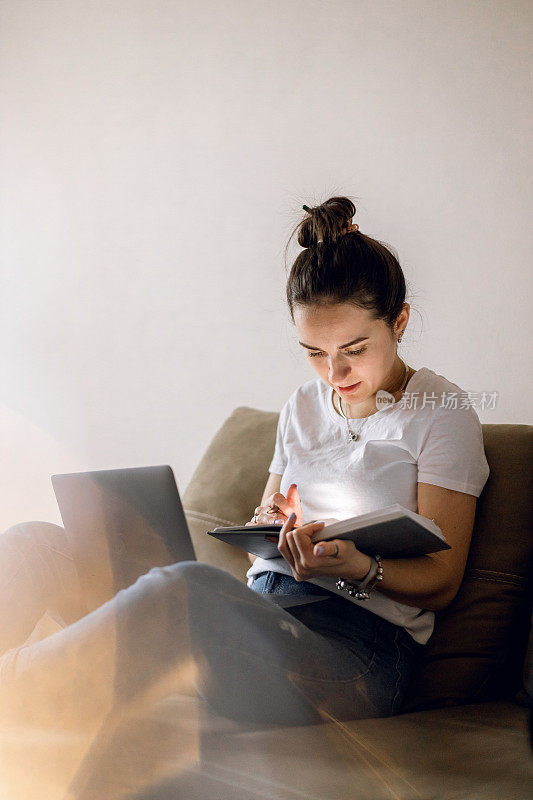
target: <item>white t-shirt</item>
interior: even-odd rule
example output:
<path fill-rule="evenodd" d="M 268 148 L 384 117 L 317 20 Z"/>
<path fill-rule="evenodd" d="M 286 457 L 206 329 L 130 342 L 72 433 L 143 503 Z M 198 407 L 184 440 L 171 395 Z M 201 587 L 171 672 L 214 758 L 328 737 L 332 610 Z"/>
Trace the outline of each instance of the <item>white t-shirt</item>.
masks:
<path fill-rule="evenodd" d="M 280 492 L 286 496 L 289 485 L 296 482 L 301 502 L 304 522 L 319 519 L 345 519 L 397 503 L 418 513 L 417 482 L 424 482 L 479 497 L 489 475 L 489 469 L 484 450 L 481 424 L 466 392 L 429 368 L 422 367 L 411 377 L 400 400 L 379 410 L 367 418 L 350 420 L 350 429 L 360 433 L 359 441 L 352 442 L 347 439 L 346 421 L 333 406 L 331 387 L 320 378 L 305 383 L 293 392 L 280 412 L 274 454 L 268 471 L 282 475 Z M 357 600 L 335 586 L 336 578 L 325 576 L 308 581 L 329 590 L 406 629 L 417 642 L 425 644 L 433 631 L 434 613 L 395 601 L 374 589 L 367 601 Z M 265 571 L 274 571 L 292 575 L 291 568 L 284 558 L 264 559 L 258 557 L 247 572 L 249 587 L 253 576 Z"/>

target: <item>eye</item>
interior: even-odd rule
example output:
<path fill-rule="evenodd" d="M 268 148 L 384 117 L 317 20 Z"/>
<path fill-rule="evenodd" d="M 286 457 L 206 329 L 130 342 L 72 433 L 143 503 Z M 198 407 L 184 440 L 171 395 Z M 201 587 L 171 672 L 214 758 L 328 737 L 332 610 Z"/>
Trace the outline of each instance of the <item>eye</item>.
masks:
<path fill-rule="evenodd" d="M 358 356 L 362 354 L 366 351 L 367 347 L 363 347 L 358 350 L 345 350 L 344 352 L 350 355 Z M 310 358 L 323 356 L 323 353 L 319 351 L 315 352 L 309 352 L 308 355 Z"/>

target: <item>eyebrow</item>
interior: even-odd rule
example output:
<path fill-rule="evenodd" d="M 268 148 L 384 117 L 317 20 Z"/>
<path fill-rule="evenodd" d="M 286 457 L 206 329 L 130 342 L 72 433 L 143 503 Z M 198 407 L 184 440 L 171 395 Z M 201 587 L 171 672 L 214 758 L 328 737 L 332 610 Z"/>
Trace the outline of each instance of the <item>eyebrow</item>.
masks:
<path fill-rule="evenodd" d="M 363 336 L 355 339 L 343 345 L 339 346 L 339 350 L 347 347 L 369 339 L 369 336 Z M 310 350 L 320 350 L 321 348 L 311 346 L 303 343 L 304 342 L 298 341 L 301 346 Z"/>

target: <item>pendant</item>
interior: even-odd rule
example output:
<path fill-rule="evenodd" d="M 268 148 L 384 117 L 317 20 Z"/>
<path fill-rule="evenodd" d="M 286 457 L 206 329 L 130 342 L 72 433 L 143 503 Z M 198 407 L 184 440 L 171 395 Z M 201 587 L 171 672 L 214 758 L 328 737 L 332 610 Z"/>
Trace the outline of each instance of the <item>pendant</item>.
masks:
<path fill-rule="evenodd" d="M 350 430 L 349 440 L 356 442 L 359 438 L 359 436 L 358 434 L 351 431 Z"/>

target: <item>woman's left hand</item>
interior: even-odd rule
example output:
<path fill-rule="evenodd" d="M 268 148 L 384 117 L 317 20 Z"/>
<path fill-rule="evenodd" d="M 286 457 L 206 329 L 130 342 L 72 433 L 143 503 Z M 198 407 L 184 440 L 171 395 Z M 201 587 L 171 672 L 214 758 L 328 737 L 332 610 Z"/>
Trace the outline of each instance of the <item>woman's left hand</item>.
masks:
<path fill-rule="evenodd" d="M 311 540 L 313 535 L 324 527 L 324 522 L 311 522 L 294 529 L 295 517 L 291 514 L 282 527 L 278 537 L 268 535 L 264 538 L 277 544 L 281 554 L 289 564 L 295 580 L 302 581 L 321 576 L 340 576 L 350 579 L 360 580 L 368 573 L 371 563 L 370 557 L 357 550 L 353 541 L 341 539 L 335 539 L 313 544 Z"/>

